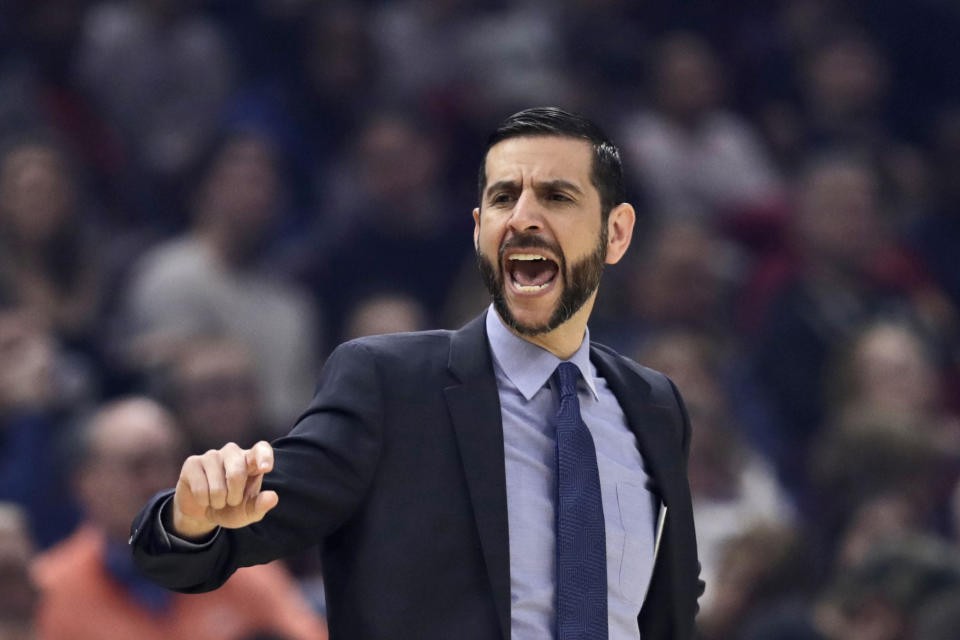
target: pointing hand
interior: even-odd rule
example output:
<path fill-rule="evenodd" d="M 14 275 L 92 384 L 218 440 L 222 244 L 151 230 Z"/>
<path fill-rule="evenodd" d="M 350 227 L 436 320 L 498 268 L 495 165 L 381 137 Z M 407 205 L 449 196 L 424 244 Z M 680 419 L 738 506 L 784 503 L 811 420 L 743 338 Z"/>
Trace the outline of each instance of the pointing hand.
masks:
<path fill-rule="evenodd" d="M 190 456 L 183 464 L 172 504 L 172 533 L 186 539 L 201 539 L 219 526 L 227 528 L 240 528 L 259 521 L 279 502 L 276 491 L 261 491 L 263 475 L 272 471 L 274 461 L 273 450 L 269 443 L 262 441 L 246 451 L 232 442 L 217 450 L 212 449 L 201 455 Z"/>

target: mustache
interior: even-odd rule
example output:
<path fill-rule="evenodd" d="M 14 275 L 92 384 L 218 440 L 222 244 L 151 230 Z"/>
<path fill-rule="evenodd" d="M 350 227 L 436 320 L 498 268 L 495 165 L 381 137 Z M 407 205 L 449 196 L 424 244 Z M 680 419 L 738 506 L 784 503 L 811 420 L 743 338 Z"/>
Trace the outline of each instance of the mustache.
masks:
<path fill-rule="evenodd" d="M 510 250 L 523 249 L 545 249 L 549 251 L 558 258 L 561 262 L 564 262 L 564 255 L 562 249 L 557 244 L 552 243 L 540 236 L 535 234 L 517 234 L 512 236 L 502 243 L 498 252 L 498 257 L 501 263 L 506 252 Z"/>

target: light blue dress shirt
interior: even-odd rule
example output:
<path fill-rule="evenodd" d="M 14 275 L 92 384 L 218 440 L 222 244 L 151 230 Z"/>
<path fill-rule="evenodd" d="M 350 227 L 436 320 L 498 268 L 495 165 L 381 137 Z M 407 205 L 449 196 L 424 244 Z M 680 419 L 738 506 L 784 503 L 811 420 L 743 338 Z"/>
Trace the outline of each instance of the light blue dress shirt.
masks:
<path fill-rule="evenodd" d="M 509 332 L 491 306 L 485 320 L 493 358 L 503 422 L 511 583 L 511 633 L 513 640 L 541 640 L 555 637 L 555 434 L 550 422 L 557 409 L 557 393 L 549 380 L 561 360 L 549 352 Z M 589 359 L 589 331 L 570 361 L 578 367 L 582 376 L 578 386 L 581 415 L 592 436 L 597 453 L 606 532 L 609 630 L 609 640 L 636 640 L 640 638 L 637 619 L 652 576 L 659 501 L 647 488 L 648 478 L 636 440 L 614 395 Z"/>

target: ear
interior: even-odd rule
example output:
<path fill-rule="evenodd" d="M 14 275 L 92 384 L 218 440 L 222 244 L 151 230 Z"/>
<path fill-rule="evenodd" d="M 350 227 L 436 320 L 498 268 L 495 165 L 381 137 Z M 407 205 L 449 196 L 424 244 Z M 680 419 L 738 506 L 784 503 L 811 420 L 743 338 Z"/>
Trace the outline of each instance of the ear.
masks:
<path fill-rule="evenodd" d="M 472 213 L 475 225 L 473 234 L 475 250 L 478 249 L 479 243 L 480 221 L 480 208 L 474 208 Z"/>
<path fill-rule="evenodd" d="M 615 264 L 620 261 L 630 245 L 636 218 L 634 208 L 628 203 L 622 203 L 612 209 L 607 222 L 608 238 L 606 264 Z"/>

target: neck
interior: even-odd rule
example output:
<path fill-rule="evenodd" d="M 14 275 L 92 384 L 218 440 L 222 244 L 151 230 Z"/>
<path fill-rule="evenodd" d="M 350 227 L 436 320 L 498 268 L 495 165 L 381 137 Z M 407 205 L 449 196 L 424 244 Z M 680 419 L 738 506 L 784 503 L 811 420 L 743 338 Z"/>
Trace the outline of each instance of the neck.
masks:
<path fill-rule="evenodd" d="M 596 293 L 596 291 L 574 315 L 561 325 L 549 332 L 535 335 L 525 335 L 518 332 L 512 327 L 504 323 L 510 331 L 519 337 L 548 351 L 562 360 L 567 360 L 580 348 L 585 335 L 587 323 L 595 301 Z"/>
<path fill-rule="evenodd" d="M 209 247 L 217 262 L 233 267 L 241 265 L 244 262 L 242 254 L 237 248 L 235 244 L 227 237 L 226 233 L 221 230 L 210 227 L 199 229 L 198 237 Z"/>

